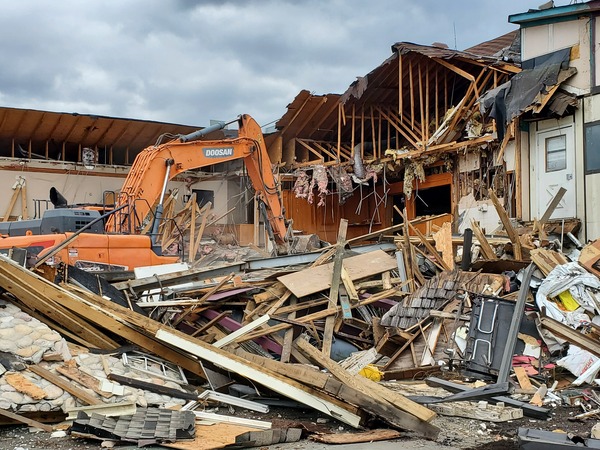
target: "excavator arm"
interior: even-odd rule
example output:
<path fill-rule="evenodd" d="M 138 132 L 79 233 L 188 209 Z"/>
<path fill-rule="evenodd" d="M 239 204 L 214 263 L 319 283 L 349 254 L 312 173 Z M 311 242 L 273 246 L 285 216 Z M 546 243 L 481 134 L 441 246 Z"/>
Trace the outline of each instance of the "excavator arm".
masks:
<path fill-rule="evenodd" d="M 166 190 L 167 182 L 186 171 L 229 161 L 243 159 L 251 182 L 264 208 L 272 237 L 279 244 L 284 244 L 286 240 L 287 227 L 284 217 L 280 188 L 272 172 L 271 164 L 260 127 L 252 117 L 242 114 L 238 119 L 239 133 L 237 138 L 216 140 L 198 140 L 198 138 L 220 127 L 211 127 L 186 135 L 181 135 L 176 139 L 166 143 L 146 148 L 136 157 L 117 199 L 115 209 L 123 207 L 110 217 L 106 224 L 106 231 L 110 233 L 138 233 L 145 218 L 158 200 L 158 205 L 155 217 L 160 220 L 162 203 Z"/>

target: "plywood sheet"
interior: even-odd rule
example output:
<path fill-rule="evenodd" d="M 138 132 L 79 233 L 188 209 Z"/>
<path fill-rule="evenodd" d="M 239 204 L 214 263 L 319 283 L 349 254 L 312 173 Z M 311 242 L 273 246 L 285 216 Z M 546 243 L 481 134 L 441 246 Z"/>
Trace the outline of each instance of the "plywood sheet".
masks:
<path fill-rule="evenodd" d="M 218 449 L 227 447 L 236 443 L 236 437 L 246 432 L 253 431 L 257 429 L 246 426 L 224 423 L 214 423 L 216 424 L 206 425 L 197 424 L 196 431 L 195 440 L 191 441 L 179 441 L 175 443 L 165 443 L 160 445 L 165 447 L 182 450 L 199 450 Z"/>
<path fill-rule="evenodd" d="M 282 283 L 297 297 L 302 297 L 325 290 L 330 288 L 333 270 L 333 262 L 325 265 L 305 269 L 279 277 L 278 280 Z M 382 250 L 377 250 L 367 253 L 343 259 L 343 265 L 352 281 L 382 273 L 389 270 L 397 269 L 396 259 Z"/>

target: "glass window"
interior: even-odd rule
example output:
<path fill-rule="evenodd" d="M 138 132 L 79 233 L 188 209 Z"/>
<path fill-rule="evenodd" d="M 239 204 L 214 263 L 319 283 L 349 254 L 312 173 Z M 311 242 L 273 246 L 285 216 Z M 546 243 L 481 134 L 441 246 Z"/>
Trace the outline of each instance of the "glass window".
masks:
<path fill-rule="evenodd" d="M 591 173 L 600 172 L 600 122 L 596 122 L 585 125 L 585 167 L 586 173 Z"/>
<path fill-rule="evenodd" d="M 566 138 L 565 134 L 560 136 L 551 137 L 546 139 L 546 172 L 552 172 L 566 169 Z"/>

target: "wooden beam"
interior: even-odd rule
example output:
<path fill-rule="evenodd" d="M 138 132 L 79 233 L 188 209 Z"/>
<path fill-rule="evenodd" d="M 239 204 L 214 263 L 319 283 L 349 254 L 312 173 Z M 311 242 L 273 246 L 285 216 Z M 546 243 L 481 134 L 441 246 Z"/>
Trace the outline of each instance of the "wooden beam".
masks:
<path fill-rule="evenodd" d="M 477 222 L 473 219 L 471 219 L 471 227 L 475 236 L 479 243 L 483 254 L 486 259 L 491 260 L 497 260 L 498 258 L 494 250 L 485 236 L 483 231 Z"/>
<path fill-rule="evenodd" d="M 398 408 L 413 415 L 423 421 L 430 422 L 436 415 L 435 413 L 424 406 L 412 401 L 401 395 L 371 380 L 361 376 L 351 374 L 334 361 L 324 355 L 303 338 L 298 338 L 295 343 L 299 350 L 322 367 L 328 370 L 332 375 L 345 384 L 366 394 L 381 402 L 388 402 Z"/>
<path fill-rule="evenodd" d="M 560 187 L 549 205 L 539 221 L 540 227 L 543 227 L 550 218 L 556 208 L 559 204 L 567 190 L 563 187 Z"/>
<path fill-rule="evenodd" d="M 426 140 L 426 127 L 425 108 L 423 94 L 423 89 L 422 72 L 421 70 L 422 64 L 418 64 L 419 90 L 419 99 L 420 113 L 421 135 L 421 145 L 425 148 Z"/>
<path fill-rule="evenodd" d="M 0 415 L 30 426 L 36 428 L 40 429 L 46 432 L 53 432 L 53 427 L 23 416 L 9 411 L 4 409 L 0 409 Z"/>
<path fill-rule="evenodd" d="M 94 405 L 103 404 L 103 402 L 98 398 L 75 386 L 69 381 L 64 379 L 48 370 L 45 369 L 38 365 L 29 365 L 26 369 L 43 378 L 58 387 L 69 393 L 80 400 L 90 405 Z"/>
<path fill-rule="evenodd" d="M 583 334 L 580 332 L 549 317 L 542 317 L 540 320 L 542 327 L 559 337 L 565 339 L 569 342 L 589 352 L 595 356 L 600 358 L 600 343 L 595 339 Z"/>
<path fill-rule="evenodd" d="M 384 421 L 392 426 L 402 429 L 414 431 L 430 439 L 436 439 L 440 430 L 431 424 L 418 419 L 413 415 L 396 408 L 388 402 L 379 402 L 372 397 L 339 381 L 330 374 L 324 373 L 314 368 L 304 365 L 284 363 L 240 350 L 236 350 L 236 354 L 267 369 L 288 377 L 307 385 L 324 391 L 349 403 L 354 404 Z"/>
<path fill-rule="evenodd" d="M 399 67 L 398 70 L 398 93 L 399 97 L 398 102 L 398 107 L 399 115 L 402 119 L 403 113 L 403 86 L 402 55 L 398 54 Z"/>
<path fill-rule="evenodd" d="M 326 309 L 300 317 L 294 322 L 305 324 L 309 324 L 313 321 L 322 319 L 330 315 L 335 315 L 341 313 L 341 306 L 337 306 L 336 309 Z M 286 323 L 282 323 L 247 335 L 241 338 L 238 342 L 239 343 L 257 338 L 269 334 L 278 333 L 293 326 Z M 398 294 L 399 288 L 395 288 L 388 291 L 383 291 L 369 297 L 356 304 L 350 305 L 351 309 L 370 304 L 384 298 Z M 273 319 L 277 319 L 277 317 L 272 317 Z"/>
<path fill-rule="evenodd" d="M 501 221 L 513 245 L 514 255 L 516 260 L 521 261 L 523 256 L 522 253 L 522 246 L 519 237 L 517 233 L 513 227 L 509 217 L 504 208 L 501 204 L 493 189 L 490 189 L 489 194 L 492 201 L 497 211 Z"/>
<path fill-rule="evenodd" d="M 311 389 L 295 381 L 269 371 L 262 367 L 237 356 L 215 348 L 175 330 L 171 330 L 161 327 L 155 333 L 157 339 L 165 343 L 218 366 L 261 384 L 276 392 L 331 416 L 355 428 L 360 427 L 361 423 L 360 417 L 347 411 L 336 404 L 318 395 Z"/>
<path fill-rule="evenodd" d="M 427 249 L 431 255 L 436 257 L 436 261 L 442 266 L 443 270 L 451 270 L 450 268 L 439 254 L 435 248 L 430 244 L 425 236 L 409 221 L 404 213 L 395 205 L 393 205 L 394 209 L 401 215 L 405 223 L 407 223 L 410 228 L 419 238 L 423 244 Z"/>
<path fill-rule="evenodd" d="M 341 279 L 341 274 L 343 266 L 344 249 L 348 224 L 347 219 L 341 219 L 340 221 L 336 245 L 336 252 L 334 258 L 328 308 L 335 309 L 339 301 L 339 287 Z M 323 354 L 329 356 L 331 352 L 331 348 L 333 340 L 333 334 L 336 317 L 332 315 L 327 317 L 325 321 L 322 350 Z M 342 312 L 344 308 L 342 304 Z"/>
<path fill-rule="evenodd" d="M 414 128 L 414 113 L 415 115 L 414 106 L 414 89 L 413 84 L 412 63 L 412 59 L 410 59 L 409 62 L 409 72 L 410 102 L 410 106 L 411 124 L 411 128 Z"/>
<path fill-rule="evenodd" d="M 433 58 L 431 59 L 452 71 L 465 78 L 475 84 L 475 77 L 471 74 L 461 69 L 441 58 Z M 479 93 L 475 85 L 475 91 L 477 97 L 480 97 Z"/>

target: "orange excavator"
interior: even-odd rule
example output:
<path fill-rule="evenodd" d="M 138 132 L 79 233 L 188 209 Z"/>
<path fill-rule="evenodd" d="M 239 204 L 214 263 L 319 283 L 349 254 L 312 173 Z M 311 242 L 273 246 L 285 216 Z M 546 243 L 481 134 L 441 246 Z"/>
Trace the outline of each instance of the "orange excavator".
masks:
<path fill-rule="evenodd" d="M 287 222 L 284 216 L 280 187 L 274 176 L 261 129 L 254 119 L 247 115 L 241 115 L 235 121 L 217 124 L 186 135 L 170 136 L 171 141 L 146 148 L 136 157 L 119 194 L 114 209 L 104 216 L 94 209 L 66 207 L 66 202 L 55 190 L 51 190 L 51 199 L 56 209 L 47 210 L 41 219 L 0 223 L 0 253 L 8 254 L 19 248 L 25 264 L 31 266 L 43 261 L 52 264 L 63 262 L 86 270 L 103 271 L 127 271 L 137 267 L 173 263 L 179 260 L 179 256 L 163 256 L 158 241 L 158 231 L 162 216 L 162 205 L 169 181 L 186 171 L 229 161 L 242 159 L 253 187 L 256 192 L 269 236 L 278 250 L 286 247 L 289 235 Z M 200 140 L 205 136 L 238 121 L 238 137 L 218 140 Z M 143 222 L 149 215 L 154 218 L 150 234 L 139 234 L 143 227 Z"/>

